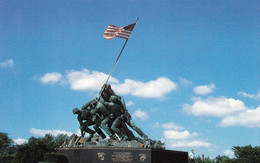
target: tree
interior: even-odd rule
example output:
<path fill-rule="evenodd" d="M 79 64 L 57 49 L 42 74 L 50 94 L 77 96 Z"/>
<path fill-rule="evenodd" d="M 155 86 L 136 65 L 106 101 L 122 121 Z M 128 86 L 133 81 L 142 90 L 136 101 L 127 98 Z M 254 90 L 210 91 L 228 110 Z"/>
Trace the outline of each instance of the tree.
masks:
<path fill-rule="evenodd" d="M 44 161 L 44 155 L 48 152 L 54 152 L 56 148 L 58 148 L 64 141 L 68 136 L 64 135 L 59 135 L 56 137 L 53 136 L 49 134 L 47 134 L 43 137 L 38 138 L 32 137 L 30 137 L 27 143 L 20 145 L 17 146 L 16 162 L 32 163 L 42 161 Z"/>
<path fill-rule="evenodd" d="M 222 156 L 218 155 L 216 158 L 216 161 L 220 163 L 224 162 L 225 160 L 229 160 L 230 158 L 226 156 Z"/>
<path fill-rule="evenodd" d="M 203 160 L 202 159 L 200 156 L 197 156 L 195 160 L 196 160 L 196 163 L 210 163 L 214 160 L 212 160 L 208 157 Z"/>
<path fill-rule="evenodd" d="M 54 139 L 54 147 L 57 148 L 61 146 L 64 142 L 65 140 L 69 138 L 69 136 L 65 134 L 61 134 L 57 135 Z"/>
<path fill-rule="evenodd" d="M 202 160 L 200 156 L 197 156 L 195 159 L 197 163 L 202 163 Z"/>
<path fill-rule="evenodd" d="M 247 159 L 251 161 L 252 162 L 260 162 L 260 146 L 253 147 L 250 145 L 242 147 L 238 146 L 234 146 L 232 149 L 234 152 L 235 157 L 239 159 Z"/>
<path fill-rule="evenodd" d="M 53 140 L 53 137 L 50 135 L 45 135 L 45 137 L 41 138 L 30 137 L 27 143 L 20 145 L 17 146 L 17 150 L 16 161 L 19 162 L 26 162 L 31 163 L 41 161 L 45 160 L 44 159 L 44 154 L 49 151 L 51 151 L 53 150 L 50 144 L 53 142 L 48 142 Z"/>
<path fill-rule="evenodd" d="M 12 139 L 9 138 L 7 133 L 4 133 L 0 132 L 0 162 L 7 163 L 13 162 L 30 163 L 36 163 L 34 162 L 44 161 L 44 155 L 48 152 L 55 152 L 55 149 L 61 146 L 61 145 L 68 137 L 68 135 L 61 134 L 55 137 L 49 134 L 47 134 L 43 137 L 38 138 L 34 137 L 29 137 L 28 142 L 20 145 L 15 145 L 15 144 Z"/>
<path fill-rule="evenodd" d="M 15 156 L 16 148 L 14 145 L 14 144 L 13 140 L 9 138 L 7 133 L 4 133 L 0 132 L 0 162 L 5 162 L 7 163 L 12 162 L 12 161 Z"/>
<path fill-rule="evenodd" d="M 0 151 L 3 151 L 4 150 L 12 144 L 12 140 L 9 138 L 7 133 L 4 133 L 0 132 Z"/>

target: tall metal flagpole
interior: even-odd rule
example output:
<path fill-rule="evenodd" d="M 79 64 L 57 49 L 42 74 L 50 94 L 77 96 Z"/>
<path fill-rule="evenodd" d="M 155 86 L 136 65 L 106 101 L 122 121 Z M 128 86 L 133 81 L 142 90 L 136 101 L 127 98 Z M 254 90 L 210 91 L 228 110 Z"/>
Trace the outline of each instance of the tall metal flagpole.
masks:
<path fill-rule="evenodd" d="M 113 67 L 111 71 L 110 72 L 110 73 L 105 83 L 106 84 L 107 84 L 115 68 L 122 53 L 128 41 L 128 40 L 127 38 L 119 54 Z"/>
<path fill-rule="evenodd" d="M 127 38 L 119 54 L 113 67 L 112 70 L 111 70 L 109 75 L 105 83 L 106 84 L 107 84 L 115 68 L 122 53 L 128 41 L 128 40 Z M 103 91 L 104 87 L 102 87 L 102 89 L 100 93 L 100 97 Z M 136 25 L 138 21 L 138 19 L 137 17 L 135 24 Z M 135 26 L 134 26 L 132 31 L 133 31 Z"/>

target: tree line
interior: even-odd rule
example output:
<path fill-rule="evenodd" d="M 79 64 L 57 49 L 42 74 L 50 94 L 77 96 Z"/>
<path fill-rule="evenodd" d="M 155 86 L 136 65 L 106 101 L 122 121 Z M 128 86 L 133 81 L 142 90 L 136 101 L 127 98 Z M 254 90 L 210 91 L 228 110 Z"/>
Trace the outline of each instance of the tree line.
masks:
<path fill-rule="evenodd" d="M 260 163 L 260 146 L 258 146 L 252 147 L 252 145 L 249 145 L 245 146 L 233 146 L 232 149 L 233 152 L 235 157 L 233 158 L 232 159 L 227 156 L 223 156 L 219 155 L 214 159 L 211 159 L 208 157 L 204 159 L 203 159 L 199 156 L 196 157 L 195 160 L 196 163 Z"/>
<path fill-rule="evenodd" d="M 7 133 L 4 133 L 0 132 L 0 162 L 3 163 L 36 163 L 42 161 L 47 161 L 43 158 L 47 156 L 45 155 L 56 151 L 55 149 L 61 146 L 61 145 L 68 137 L 68 135 L 61 134 L 57 136 L 56 137 L 49 134 L 47 134 L 43 137 L 35 138 L 37 137 L 30 137 L 27 142 L 24 143 L 19 145 L 15 144 L 13 140 L 9 138 Z"/>

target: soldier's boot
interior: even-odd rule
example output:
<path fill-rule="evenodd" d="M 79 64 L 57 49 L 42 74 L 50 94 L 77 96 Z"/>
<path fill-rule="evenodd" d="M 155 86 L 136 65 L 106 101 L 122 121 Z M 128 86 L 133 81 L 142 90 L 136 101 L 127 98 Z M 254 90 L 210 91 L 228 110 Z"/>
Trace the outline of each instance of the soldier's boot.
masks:
<path fill-rule="evenodd" d="M 132 140 L 126 135 L 124 135 L 121 140 L 127 141 L 128 140 Z"/>
<path fill-rule="evenodd" d="M 102 139 L 105 139 L 106 137 L 106 136 L 99 127 L 99 126 L 94 125 L 93 127 L 98 134 L 100 136 L 101 136 Z"/>
<path fill-rule="evenodd" d="M 86 132 L 90 134 L 86 139 L 86 141 L 91 141 L 91 139 L 95 133 L 96 132 L 92 130 L 88 128 L 87 128 Z"/>
<path fill-rule="evenodd" d="M 120 139 L 124 139 L 123 138 L 125 134 L 124 134 L 119 130 L 121 129 L 119 129 L 114 126 L 111 127 L 112 131 L 114 131 L 114 133 L 116 133 Z"/>
<path fill-rule="evenodd" d="M 89 135 L 86 139 L 86 141 L 91 141 L 91 140 L 93 136 L 94 135 Z"/>
<path fill-rule="evenodd" d="M 118 140 L 117 136 L 113 134 L 108 136 L 110 137 L 110 139 L 114 140 Z"/>
<path fill-rule="evenodd" d="M 98 130 L 96 130 L 98 134 L 99 135 L 100 135 L 103 140 L 104 138 L 105 140 L 106 136 L 100 129 Z"/>
<path fill-rule="evenodd" d="M 125 135 L 120 132 L 115 132 L 120 139 L 123 140 L 124 136 Z"/>
<path fill-rule="evenodd" d="M 113 136 L 113 134 L 109 127 L 107 126 L 108 122 L 107 118 L 106 120 L 105 118 L 101 123 L 100 127 L 107 133 L 107 135 L 111 136 L 109 137 Z"/>

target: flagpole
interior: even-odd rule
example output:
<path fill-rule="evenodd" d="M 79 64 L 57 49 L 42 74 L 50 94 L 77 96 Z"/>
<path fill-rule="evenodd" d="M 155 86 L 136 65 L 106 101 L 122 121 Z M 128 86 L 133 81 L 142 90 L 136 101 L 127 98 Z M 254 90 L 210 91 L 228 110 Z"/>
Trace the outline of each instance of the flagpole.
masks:
<path fill-rule="evenodd" d="M 112 70 L 111 70 L 109 75 L 104 85 L 107 84 L 116 66 L 123 51 L 128 41 L 128 40 L 127 38 L 119 54 L 113 67 Z M 102 89 L 100 93 L 100 97 L 102 93 L 104 88 L 102 86 Z M 139 18 L 137 18 L 135 24 L 136 25 L 138 21 Z M 133 31 L 135 26 L 134 26 L 132 31 Z"/>

